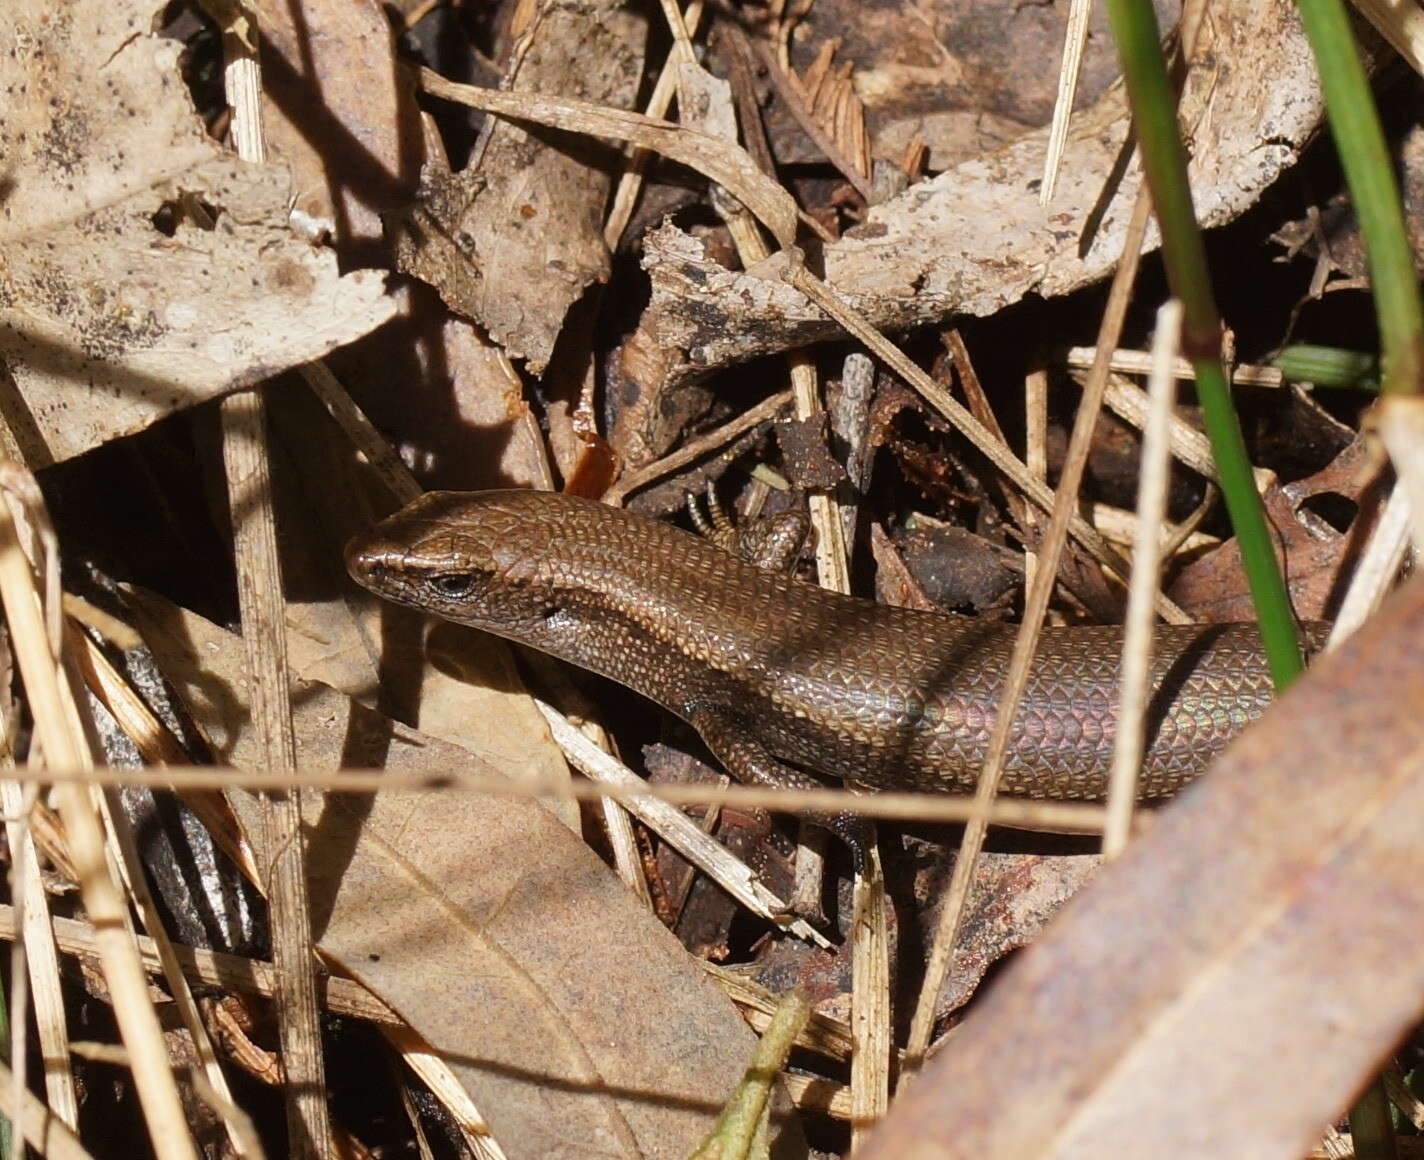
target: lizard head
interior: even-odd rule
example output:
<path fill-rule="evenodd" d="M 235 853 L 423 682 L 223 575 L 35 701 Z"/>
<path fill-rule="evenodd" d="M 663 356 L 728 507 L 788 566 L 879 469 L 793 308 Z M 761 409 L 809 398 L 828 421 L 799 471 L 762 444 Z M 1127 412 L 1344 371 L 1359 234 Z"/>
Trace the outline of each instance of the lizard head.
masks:
<path fill-rule="evenodd" d="M 504 635 L 527 639 L 532 627 L 548 614 L 552 578 L 546 568 L 550 540 L 561 533 L 559 514 L 568 501 L 562 497 L 528 491 L 493 491 L 476 493 L 430 492 L 351 540 L 344 553 L 348 572 L 359 584 L 383 598 Z"/>

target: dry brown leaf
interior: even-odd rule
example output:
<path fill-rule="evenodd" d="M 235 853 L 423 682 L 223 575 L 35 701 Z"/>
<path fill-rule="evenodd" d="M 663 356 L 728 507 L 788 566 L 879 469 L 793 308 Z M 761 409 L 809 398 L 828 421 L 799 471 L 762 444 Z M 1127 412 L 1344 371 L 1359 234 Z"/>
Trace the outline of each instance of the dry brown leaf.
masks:
<path fill-rule="evenodd" d="M 303 0 L 299 6 L 282 0 L 253 0 L 252 9 L 261 33 L 265 132 L 270 152 L 288 163 L 293 174 L 294 212 L 311 236 L 331 233 L 344 254 L 365 246 L 370 265 L 384 264 L 382 213 L 400 208 L 413 196 L 425 150 L 412 79 L 398 65 L 390 19 L 375 0 Z"/>
<path fill-rule="evenodd" d="M 970 905 L 965 917 L 952 964 L 936 1002 L 940 1017 L 952 1013 L 972 998 L 989 968 L 1006 954 L 1030 944 L 1062 906 L 1098 871 L 1099 859 L 1093 855 L 1067 855 L 989 852 L 978 855 Z M 935 867 L 931 881 L 920 888 L 936 901 L 921 928 L 932 933 L 948 880 L 943 861 Z"/>
<path fill-rule="evenodd" d="M 882 330 L 905 330 L 956 314 L 988 315 L 1028 294 L 1061 295 L 1106 276 L 1117 259 L 1140 178 L 1134 166 L 1117 187 L 1105 188 L 1105 175 L 1116 171 L 1129 122 L 1121 92 L 1114 90 L 1075 119 L 1053 205 L 1039 206 L 1038 195 L 1047 130 L 1032 133 L 994 154 L 968 161 L 871 209 L 865 222 L 824 248 L 825 279 Z M 1198 216 L 1205 226 L 1221 225 L 1239 215 L 1294 161 L 1319 124 L 1321 106 L 1314 66 L 1292 5 L 1284 0 L 1216 5 L 1202 33 L 1201 62 L 1187 82 L 1182 117 L 1193 134 L 1191 175 Z M 667 351 L 666 393 L 725 366 L 832 337 L 837 329 L 781 278 L 789 260 L 782 254 L 741 273 L 710 260 L 699 241 L 669 225 L 646 235 L 644 263 L 652 278 L 653 298 L 639 326 L 651 349 Z M 644 434 L 642 446 L 628 448 L 638 462 L 661 453 L 676 433 L 675 428 Z M 651 409 L 676 415 L 677 404 L 662 399 Z"/>
<path fill-rule="evenodd" d="M 1424 1009 L 1424 963 L 1416 943 L 1424 914 L 1424 629 L 1424 580 L 1404 588 L 1349 641 L 1323 659 L 1193 787 L 1159 813 L 1152 828 L 1069 904 L 1040 941 L 1013 963 L 902 1099 L 863 1152 L 864 1159 L 941 1157 L 1012 1158 L 1115 1156 L 1292 1158 L 1304 1155 Z"/>
<path fill-rule="evenodd" d="M 287 226 L 290 183 L 283 167 L 244 164 L 211 140 L 195 115 L 177 64 L 182 45 L 151 33 L 155 3 L 63 4 L 19 0 L 0 9 L 0 40 L 14 47 L 0 56 L 0 85 L 11 96 L 0 125 L 0 156 L 5 157 L 5 196 L 0 218 L 0 355 L 15 383 L 0 405 L 32 467 L 58 461 L 144 427 L 170 412 L 314 358 L 380 325 L 398 307 L 380 274 L 366 270 L 339 277 L 333 256 L 298 239 Z"/>
<path fill-rule="evenodd" d="M 453 83 L 428 70 L 422 70 L 422 87 L 433 94 L 513 119 L 626 142 L 657 152 L 691 168 L 723 186 L 755 214 L 784 247 L 793 243 L 798 222 L 796 203 L 780 184 L 760 172 L 747 152 L 733 142 L 621 109 L 600 107 L 580 101 L 539 95 L 508 93 Z"/>
<path fill-rule="evenodd" d="M 389 17 L 374 0 L 304 0 L 299 10 L 284 0 L 258 0 L 258 19 L 262 32 L 265 125 L 270 151 L 292 165 L 294 195 L 293 220 L 312 236 L 330 232 L 343 259 L 386 264 L 381 213 L 400 209 L 414 198 L 419 171 L 427 156 L 444 157 L 438 134 L 416 108 L 413 76 L 398 63 Z M 431 294 L 410 295 L 398 320 L 339 354 L 338 377 L 394 442 L 405 441 L 423 451 L 426 484 L 433 487 L 550 486 L 521 381 L 502 352 L 469 322 L 449 315 Z"/>
<path fill-rule="evenodd" d="M 1283 486 L 1270 487 L 1262 497 L 1275 540 L 1277 554 L 1284 567 L 1293 611 L 1303 621 L 1332 618 L 1358 551 L 1373 526 L 1373 512 L 1341 532 L 1306 506 L 1310 500 L 1324 495 L 1357 505 L 1374 473 L 1369 470 L 1370 441 L 1359 438 L 1316 474 Z M 1171 586 L 1170 596 L 1199 619 L 1215 622 L 1249 621 L 1255 618 L 1255 607 L 1242 569 L 1238 542 L 1234 537 L 1185 566 Z"/>
<path fill-rule="evenodd" d="M 403 219 L 394 246 L 398 267 L 432 284 L 452 309 L 480 324 L 513 358 L 526 358 L 534 373 L 543 373 L 570 306 L 594 283 L 607 280 L 610 259 L 602 235 L 602 218 L 612 183 L 613 159 L 596 144 L 576 138 L 554 138 L 505 122 L 492 125 L 470 165 L 458 174 L 434 163 L 426 169 L 420 201 Z M 566 94 L 599 105 L 626 107 L 633 103 L 641 76 L 646 20 L 616 0 L 558 0 L 540 5 L 534 24 L 514 53 L 517 63 L 506 99 L 538 101 L 540 92 Z"/>
<path fill-rule="evenodd" d="M 1021 0 L 922 0 L 912 5 L 866 5 L 856 0 L 817 0 L 798 24 L 792 59 L 804 63 L 818 44 L 837 42 L 837 56 L 854 64 L 854 92 L 864 103 L 875 158 L 897 165 L 914 137 L 922 138 L 932 170 L 938 171 L 1001 146 L 1050 121 L 1055 98 L 1068 6 L 1063 4 L 1026 4 Z M 1085 104 L 1099 96 L 1119 76 L 1119 62 L 1104 6 L 1093 4 L 1079 90 Z M 776 140 L 778 157 L 786 164 L 816 160 L 814 150 L 801 145 L 791 133 Z M 1177 7 L 1159 4 L 1156 9 L 1164 26 L 1174 19 Z"/>
<path fill-rule="evenodd" d="M 304 804 L 315 933 L 320 949 L 394 1008 L 442 1055 L 470 1093 L 506 1154 L 517 1160 L 551 1155 L 681 1158 L 707 1129 L 755 1044 L 732 1004 L 692 964 L 682 949 L 577 837 L 536 802 L 457 794 L 389 793 L 371 797 L 308 794 Z M 361 764 L 407 773 L 438 766 L 486 773 L 492 768 L 467 752 L 388 720 L 319 683 L 299 682 L 293 700 L 303 768 Z M 238 766 L 261 766 L 261 752 L 246 725 L 241 640 L 192 615 L 181 614 L 179 633 L 155 639 L 166 675 L 205 720 L 205 707 L 226 706 L 227 754 Z"/>

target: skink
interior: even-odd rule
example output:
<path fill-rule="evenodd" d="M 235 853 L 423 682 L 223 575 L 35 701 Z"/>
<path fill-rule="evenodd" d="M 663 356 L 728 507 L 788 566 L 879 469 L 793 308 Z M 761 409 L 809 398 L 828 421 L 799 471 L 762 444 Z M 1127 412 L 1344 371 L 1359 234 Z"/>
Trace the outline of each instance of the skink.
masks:
<path fill-rule="evenodd" d="M 844 596 L 747 564 L 705 540 L 670 525 L 590 501 L 532 490 L 427 494 L 351 542 L 345 558 L 352 577 L 379 596 L 497 634 L 619 681 L 691 723 L 726 769 L 741 780 L 781 786 L 815 784 L 808 771 L 887 789 L 971 790 L 982 762 L 1010 656 L 1015 630 L 1002 624 L 904 609 Z M 1014 730 L 1003 787 L 1009 794 L 1090 801 L 1104 796 L 1114 739 L 1121 629 L 1091 627 L 1046 627 Z M 1139 793 L 1146 800 L 1168 797 L 1203 770 L 1222 747 L 1267 706 L 1273 691 L 1256 629 L 1248 624 L 1157 628 L 1148 740 Z M 1322 644 L 1324 626 L 1306 626 L 1307 646 Z"/>

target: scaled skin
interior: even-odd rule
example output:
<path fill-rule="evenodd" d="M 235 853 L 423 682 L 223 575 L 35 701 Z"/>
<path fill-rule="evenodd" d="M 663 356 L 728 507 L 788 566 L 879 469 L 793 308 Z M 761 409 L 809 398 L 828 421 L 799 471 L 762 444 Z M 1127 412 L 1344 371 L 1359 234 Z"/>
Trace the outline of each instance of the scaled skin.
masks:
<path fill-rule="evenodd" d="M 707 541 L 661 522 L 576 497 L 532 491 L 431 492 L 351 542 L 345 555 L 352 578 L 380 596 L 525 644 L 628 685 L 693 724 L 729 771 L 744 780 L 785 785 L 812 783 L 803 770 L 889 789 L 969 791 L 983 761 L 1015 635 L 1012 626 L 898 608 L 840 595 L 744 563 Z M 1122 631 L 1119 627 L 1045 627 L 1012 737 L 1002 789 L 1011 794 L 1069 800 L 1101 800 L 1112 756 Z M 1147 749 L 1139 785 L 1143 799 L 1168 797 L 1193 778 L 1272 700 L 1272 685 L 1254 625 L 1158 626 Z M 1324 626 L 1306 628 L 1311 648 L 1323 640 Z"/>

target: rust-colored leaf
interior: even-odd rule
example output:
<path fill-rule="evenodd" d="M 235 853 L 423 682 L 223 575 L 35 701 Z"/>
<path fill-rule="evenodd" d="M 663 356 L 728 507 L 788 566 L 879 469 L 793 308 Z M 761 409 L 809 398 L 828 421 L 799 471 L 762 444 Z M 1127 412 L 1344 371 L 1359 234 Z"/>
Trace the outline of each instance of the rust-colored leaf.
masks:
<path fill-rule="evenodd" d="M 1054 1158 L 1111 1156 L 1288 1158 L 1303 1155 L 1424 1009 L 1424 959 L 1417 946 L 1424 905 L 1424 585 L 1415 580 L 1343 646 L 1325 658 L 1197 784 L 1163 812 L 1151 830 L 1070 903 L 1042 940 L 1022 954 L 912 1088 L 862 1153 L 866 1160 L 896 1157 Z"/>

